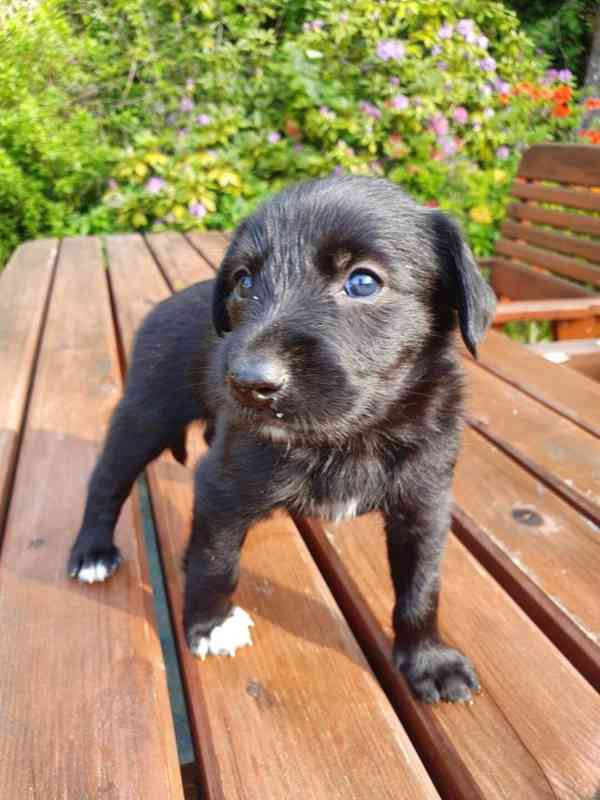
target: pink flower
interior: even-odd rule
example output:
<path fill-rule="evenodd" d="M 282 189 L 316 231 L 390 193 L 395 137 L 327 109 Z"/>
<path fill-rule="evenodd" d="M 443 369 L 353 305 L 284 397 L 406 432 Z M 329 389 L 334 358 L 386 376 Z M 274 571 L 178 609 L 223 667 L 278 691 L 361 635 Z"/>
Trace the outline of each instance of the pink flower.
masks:
<path fill-rule="evenodd" d="M 398 77 L 391 77 L 389 80 L 390 85 L 397 86 L 398 86 L 400 82 Z"/>
<path fill-rule="evenodd" d="M 444 61 L 441 61 L 436 64 L 437 69 L 441 71 L 444 71 L 448 69 L 448 63 Z"/>
<path fill-rule="evenodd" d="M 430 127 L 435 133 L 438 137 L 445 136 L 448 132 L 449 127 L 447 119 L 441 114 L 436 114 L 431 118 L 430 123 Z"/>
<path fill-rule="evenodd" d="M 454 29 L 452 25 L 446 23 L 440 27 L 437 33 L 439 39 L 448 39 L 453 35 Z"/>
<path fill-rule="evenodd" d="M 194 108 L 194 104 L 192 100 L 191 99 L 186 97 L 181 100 L 180 107 L 181 111 L 185 112 L 189 112 L 190 111 Z"/>
<path fill-rule="evenodd" d="M 119 187 L 117 182 L 114 178 L 110 178 L 108 181 L 108 188 L 110 191 L 114 191 L 118 190 Z"/>
<path fill-rule="evenodd" d="M 147 182 L 145 186 L 146 191 L 151 194 L 157 194 L 161 192 L 166 186 L 166 182 L 161 178 L 156 176 L 152 176 Z"/>
<path fill-rule="evenodd" d="M 326 106 L 321 106 L 319 110 L 319 113 L 325 118 L 329 120 L 332 120 L 336 118 L 336 116 L 334 112 Z"/>
<path fill-rule="evenodd" d="M 434 45 L 436 46 L 433 46 L 431 52 L 432 56 L 436 56 L 442 53 L 442 47 L 438 45 Z"/>
<path fill-rule="evenodd" d="M 188 208 L 190 215 L 194 217 L 199 219 L 205 216 L 207 212 L 207 210 L 203 204 L 197 201 L 189 204 Z"/>
<path fill-rule="evenodd" d="M 269 143 L 274 144 L 280 141 L 281 137 L 280 133 L 274 131 L 269 134 L 267 138 Z"/>
<path fill-rule="evenodd" d="M 558 72 L 558 80 L 562 82 L 570 82 L 573 77 L 573 73 L 568 69 L 563 69 Z"/>
<path fill-rule="evenodd" d="M 384 61 L 392 60 L 399 61 L 405 56 L 405 48 L 403 43 L 398 40 L 382 40 L 378 43 L 376 53 L 379 58 Z"/>
<path fill-rule="evenodd" d="M 489 44 L 489 40 L 486 36 L 482 35 L 477 38 L 477 43 L 479 47 L 486 50 Z"/>
<path fill-rule="evenodd" d="M 362 101 L 359 105 L 362 112 L 368 116 L 374 119 L 380 119 L 383 113 L 374 105 L 366 101 Z"/>
<path fill-rule="evenodd" d="M 509 148 L 503 145 L 503 146 L 498 147 L 496 151 L 496 155 L 499 159 L 504 160 L 508 158 L 510 154 L 510 152 Z"/>
<path fill-rule="evenodd" d="M 460 106 L 455 109 L 454 114 L 454 120 L 460 124 L 466 124 L 468 117 L 468 112 L 464 107 Z"/>
<path fill-rule="evenodd" d="M 391 101 L 392 107 L 399 110 L 403 110 L 409 107 L 409 99 L 404 95 L 400 94 L 395 96 Z"/>
<path fill-rule="evenodd" d="M 317 31 L 322 29 L 324 25 L 324 21 L 317 19 L 304 23 L 303 28 L 305 32 L 312 31 Z"/>
<path fill-rule="evenodd" d="M 442 136 L 438 141 L 442 151 L 445 156 L 450 156 L 455 154 L 458 148 L 456 141 L 451 138 L 447 136 Z"/>
<path fill-rule="evenodd" d="M 293 146 L 293 150 L 296 152 L 300 152 L 304 149 L 304 145 L 300 143 L 295 143 Z"/>
<path fill-rule="evenodd" d="M 339 165 L 334 168 L 333 173 L 335 176 L 339 177 L 344 175 L 344 169 L 340 166 Z"/>
<path fill-rule="evenodd" d="M 202 126 L 204 126 L 208 125 L 212 122 L 212 118 L 208 115 L 203 113 L 204 114 L 197 115 L 195 119 L 196 123 Z"/>

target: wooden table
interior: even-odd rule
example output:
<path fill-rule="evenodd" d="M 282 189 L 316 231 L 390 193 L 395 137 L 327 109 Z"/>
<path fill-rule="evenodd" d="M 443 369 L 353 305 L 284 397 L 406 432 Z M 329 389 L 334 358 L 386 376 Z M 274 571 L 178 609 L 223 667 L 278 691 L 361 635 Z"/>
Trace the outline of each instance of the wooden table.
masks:
<path fill-rule="evenodd" d="M 147 476 L 196 756 L 195 767 L 186 767 L 187 796 L 227 800 L 317 800 L 443 797 L 449 800 L 561 798 L 588 800 L 600 796 L 600 445 L 600 387 L 492 332 L 483 346 L 478 364 L 463 354 L 469 390 L 468 422 L 455 481 L 455 513 L 444 572 L 440 623 L 448 640 L 471 655 L 482 679 L 483 692 L 472 705 L 428 707 L 415 703 L 390 664 L 392 596 L 381 524 L 376 514 L 338 525 L 279 516 L 255 528 L 244 551 L 239 601 L 256 619 L 255 644 L 230 659 L 196 660 L 187 653 L 180 625 L 182 577 L 180 562 L 191 516 L 192 472 L 166 454 L 148 469 Z M 150 308 L 171 292 L 213 275 L 227 244 L 224 235 L 140 235 L 34 241 L 19 247 L 0 279 L 0 482 L 0 797 L 8 799 L 170 800 L 184 795 L 136 492 L 125 505 L 116 535 L 127 561 L 109 583 L 89 586 L 66 580 L 64 564 L 81 517 L 87 481 L 120 390 L 134 331 Z M 199 429 L 191 431 L 192 463 L 204 450 Z"/>

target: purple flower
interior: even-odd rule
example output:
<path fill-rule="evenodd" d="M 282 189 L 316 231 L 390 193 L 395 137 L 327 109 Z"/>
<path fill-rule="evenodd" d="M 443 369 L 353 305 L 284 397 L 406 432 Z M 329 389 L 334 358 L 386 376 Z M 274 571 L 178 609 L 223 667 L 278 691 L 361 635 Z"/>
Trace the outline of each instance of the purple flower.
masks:
<path fill-rule="evenodd" d="M 300 143 L 294 143 L 293 148 L 294 151 L 296 152 L 300 152 L 304 149 L 304 145 Z"/>
<path fill-rule="evenodd" d="M 344 175 L 344 170 L 341 166 L 337 165 L 333 171 L 333 174 L 338 177 L 339 177 Z"/>
<path fill-rule="evenodd" d="M 572 72 L 568 69 L 563 69 L 558 72 L 558 80 L 562 81 L 563 82 L 569 82 L 572 80 L 573 76 Z"/>
<path fill-rule="evenodd" d="M 484 85 L 479 90 L 482 96 L 488 98 L 492 95 L 492 90 L 489 85 Z"/>
<path fill-rule="evenodd" d="M 436 56 L 442 53 L 442 46 L 436 45 L 432 48 L 431 52 L 432 56 Z"/>
<path fill-rule="evenodd" d="M 486 36 L 482 35 L 477 38 L 477 43 L 479 47 L 486 50 L 489 44 L 489 40 Z"/>
<path fill-rule="evenodd" d="M 119 187 L 117 182 L 114 178 L 110 178 L 108 181 L 108 188 L 110 191 L 114 191 L 118 190 Z"/>
<path fill-rule="evenodd" d="M 497 148 L 496 153 L 497 158 L 504 160 L 508 158 L 510 154 L 509 148 L 503 145 Z"/>
<path fill-rule="evenodd" d="M 190 215 L 198 219 L 199 219 L 205 216 L 207 212 L 207 210 L 203 204 L 197 201 L 189 204 L 188 208 Z"/>
<path fill-rule="evenodd" d="M 319 110 L 319 113 L 325 118 L 329 120 L 332 120 L 336 118 L 336 116 L 334 112 L 326 106 L 321 106 Z"/>
<path fill-rule="evenodd" d="M 481 130 L 481 124 L 478 122 L 474 122 L 472 127 L 473 129 L 473 131 L 477 132 Z"/>
<path fill-rule="evenodd" d="M 202 126 L 204 126 L 208 125 L 212 122 L 212 118 L 208 115 L 203 113 L 204 114 L 197 115 L 195 119 L 196 123 Z"/>
<path fill-rule="evenodd" d="M 343 12 L 338 15 L 338 21 L 342 23 L 346 23 L 347 22 L 349 18 L 349 14 L 347 12 Z"/>
<path fill-rule="evenodd" d="M 430 127 L 435 133 L 438 137 L 445 136 L 448 132 L 449 127 L 447 119 L 443 115 L 439 114 L 435 114 L 430 121 Z"/>
<path fill-rule="evenodd" d="M 186 87 L 187 91 L 191 92 L 193 90 L 195 83 L 193 79 L 188 78 L 186 82 Z"/>
<path fill-rule="evenodd" d="M 491 119 L 495 114 L 494 110 L 490 108 L 486 108 L 483 113 L 483 116 L 487 119 Z"/>
<path fill-rule="evenodd" d="M 459 34 L 463 36 L 464 40 L 470 43 L 474 43 L 477 39 L 474 28 L 474 21 L 469 19 L 464 19 L 460 20 L 456 27 Z"/>
<path fill-rule="evenodd" d="M 157 194 L 161 192 L 166 186 L 166 182 L 161 178 L 156 176 L 152 176 L 147 182 L 145 186 L 146 191 L 151 194 Z"/>
<path fill-rule="evenodd" d="M 448 136 L 443 136 L 438 139 L 438 143 L 442 151 L 445 156 L 450 156 L 455 154 L 458 148 L 455 140 Z"/>
<path fill-rule="evenodd" d="M 466 124 L 468 117 L 468 112 L 464 107 L 460 106 L 455 109 L 454 114 L 454 120 L 460 124 Z"/>
<path fill-rule="evenodd" d="M 398 110 L 403 110 L 409 107 L 409 99 L 404 95 L 400 94 L 392 98 L 391 103 L 392 107 Z"/>
<path fill-rule="evenodd" d="M 397 86 L 398 86 L 400 82 L 398 77 L 391 77 L 389 80 L 390 85 Z"/>
<path fill-rule="evenodd" d="M 188 129 L 186 128 L 182 128 L 177 131 L 178 138 L 179 137 L 183 137 L 187 135 L 188 133 Z"/>
<path fill-rule="evenodd" d="M 555 69 L 551 68 L 552 69 L 548 69 L 545 73 L 545 76 L 548 80 L 553 81 L 557 79 L 558 79 L 559 73 L 560 72 Z"/>
<path fill-rule="evenodd" d="M 504 81 L 499 78 L 497 78 L 494 83 L 495 89 L 501 94 L 507 94 L 510 90 L 510 84 Z"/>
<path fill-rule="evenodd" d="M 366 101 L 362 101 L 359 105 L 362 112 L 368 116 L 374 119 L 380 119 L 383 113 L 374 105 Z"/>
<path fill-rule="evenodd" d="M 317 19 L 304 23 L 303 28 L 305 32 L 313 31 L 317 31 L 322 29 L 324 25 L 324 21 Z"/>
<path fill-rule="evenodd" d="M 379 58 L 384 61 L 392 60 L 399 61 L 405 56 L 405 48 L 403 43 L 398 40 L 382 40 L 378 43 L 376 53 Z"/>
<path fill-rule="evenodd" d="M 274 144 L 280 141 L 281 139 L 281 134 L 276 131 L 272 132 L 268 135 L 267 139 L 269 143 Z"/>
<path fill-rule="evenodd" d="M 448 63 L 444 61 L 441 61 L 436 64 L 436 68 L 441 71 L 444 71 L 448 69 Z"/>
<path fill-rule="evenodd" d="M 183 98 L 180 104 L 180 110 L 184 112 L 188 112 L 192 110 L 194 108 L 194 104 L 191 98 L 185 97 L 187 98 Z"/>
<path fill-rule="evenodd" d="M 485 72 L 494 72 L 496 68 L 496 61 L 491 57 L 487 57 L 479 61 L 479 65 L 481 69 Z"/>
<path fill-rule="evenodd" d="M 454 29 L 452 25 L 446 23 L 440 27 L 437 33 L 438 37 L 443 40 L 448 39 L 453 35 Z"/>

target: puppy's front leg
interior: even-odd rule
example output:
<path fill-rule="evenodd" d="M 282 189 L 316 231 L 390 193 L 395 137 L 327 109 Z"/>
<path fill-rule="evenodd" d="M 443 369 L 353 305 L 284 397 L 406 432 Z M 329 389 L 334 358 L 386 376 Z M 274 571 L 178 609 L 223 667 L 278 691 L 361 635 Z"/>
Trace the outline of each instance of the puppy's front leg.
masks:
<path fill-rule="evenodd" d="M 422 701 L 431 703 L 443 700 L 455 702 L 470 701 L 472 691 L 479 691 L 479 682 L 469 659 L 442 641 L 438 630 L 437 615 L 440 584 L 440 565 L 450 520 L 449 508 L 450 500 L 448 493 L 427 504 L 421 503 L 412 508 L 394 509 L 386 515 L 386 527 L 388 554 L 395 595 L 393 622 L 395 634 L 394 658 L 396 665 L 404 674 L 414 695 Z"/>
<path fill-rule="evenodd" d="M 240 608 L 233 606 L 231 598 L 238 583 L 241 551 L 249 526 L 267 514 L 270 508 L 255 508 L 250 501 L 243 502 L 244 489 L 230 472 L 225 480 L 218 464 L 218 458 L 209 454 L 199 466 L 196 476 L 196 489 L 192 531 L 185 557 L 186 581 L 185 585 L 183 622 L 189 646 L 193 653 L 203 659 L 209 654 L 233 656 L 238 648 L 252 643 L 249 629 L 253 624 L 247 613 Z"/>

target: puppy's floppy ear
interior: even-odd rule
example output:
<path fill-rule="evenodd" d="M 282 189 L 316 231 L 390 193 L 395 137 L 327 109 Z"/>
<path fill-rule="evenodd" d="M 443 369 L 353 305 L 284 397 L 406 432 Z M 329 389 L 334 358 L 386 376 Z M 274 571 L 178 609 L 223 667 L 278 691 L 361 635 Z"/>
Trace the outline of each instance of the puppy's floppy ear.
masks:
<path fill-rule="evenodd" d="M 452 306 L 458 310 L 459 324 L 463 339 L 471 354 L 476 357 L 476 346 L 491 323 L 495 314 L 496 300 L 493 291 L 481 274 L 469 247 L 466 243 L 457 224 L 443 213 L 439 211 L 431 212 L 435 247 L 442 272 L 442 283 L 449 295 Z"/>
<path fill-rule="evenodd" d="M 227 309 L 227 301 L 229 294 L 227 283 L 228 267 L 228 250 L 223 259 L 215 280 L 212 302 L 212 314 L 213 324 L 217 334 L 221 337 L 232 329 Z"/>

